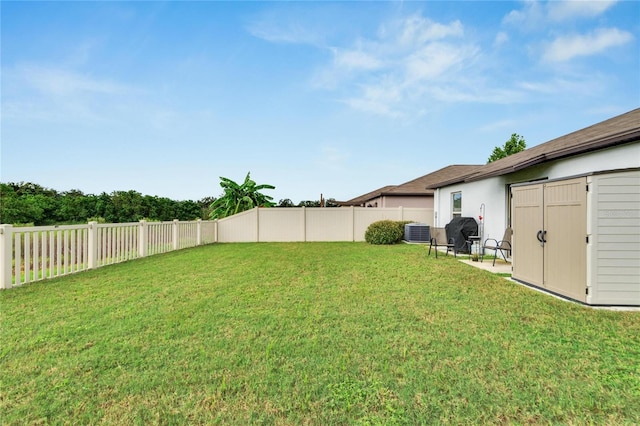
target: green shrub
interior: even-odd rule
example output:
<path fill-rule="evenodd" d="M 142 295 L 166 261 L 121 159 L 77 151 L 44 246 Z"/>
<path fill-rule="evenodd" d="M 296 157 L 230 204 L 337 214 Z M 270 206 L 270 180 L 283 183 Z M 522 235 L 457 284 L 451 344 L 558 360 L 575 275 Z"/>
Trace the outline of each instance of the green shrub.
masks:
<path fill-rule="evenodd" d="M 372 223 L 365 232 L 365 239 L 368 243 L 377 245 L 388 244 L 394 244 L 400 241 L 404 234 L 404 225 L 400 226 L 399 222 L 388 220 L 383 220 Z"/>

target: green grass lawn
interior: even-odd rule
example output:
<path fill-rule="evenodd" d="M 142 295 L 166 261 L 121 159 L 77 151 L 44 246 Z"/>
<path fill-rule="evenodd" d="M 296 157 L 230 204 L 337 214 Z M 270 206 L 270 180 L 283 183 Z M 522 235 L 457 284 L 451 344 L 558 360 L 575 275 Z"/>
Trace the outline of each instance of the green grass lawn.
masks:
<path fill-rule="evenodd" d="M 1 322 L 0 421 L 4 424 L 195 424 L 199 423 L 300 425 L 357 424 L 640 424 L 640 313 L 596 310 L 552 298 L 457 261 L 452 257 L 427 257 L 424 245 L 373 246 L 363 243 L 263 243 L 212 245 L 159 255 L 0 292 Z"/>

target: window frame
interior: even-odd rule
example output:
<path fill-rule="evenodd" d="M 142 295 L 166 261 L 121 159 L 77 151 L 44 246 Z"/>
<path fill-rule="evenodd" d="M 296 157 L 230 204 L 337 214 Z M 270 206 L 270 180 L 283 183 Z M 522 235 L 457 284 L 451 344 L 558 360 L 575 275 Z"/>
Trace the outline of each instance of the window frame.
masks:
<path fill-rule="evenodd" d="M 451 192 L 451 217 L 453 218 L 458 217 L 462 217 L 462 191 Z M 456 208 L 456 204 L 460 204 L 458 208 Z"/>

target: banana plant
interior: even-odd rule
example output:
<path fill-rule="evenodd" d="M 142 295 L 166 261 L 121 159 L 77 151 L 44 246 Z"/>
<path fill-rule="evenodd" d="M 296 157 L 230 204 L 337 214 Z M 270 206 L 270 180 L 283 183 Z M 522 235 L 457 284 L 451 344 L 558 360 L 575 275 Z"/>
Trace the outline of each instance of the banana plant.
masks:
<path fill-rule="evenodd" d="M 257 185 L 255 181 L 250 179 L 250 172 L 248 172 L 244 181 L 241 185 L 228 178 L 220 177 L 220 185 L 224 191 L 223 195 L 212 203 L 210 207 L 211 208 L 210 219 L 219 219 L 239 213 L 257 207 L 271 207 L 276 204 L 272 202 L 273 197 L 258 192 L 264 189 L 275 189 L 275 186 L 264 184 Z"/>

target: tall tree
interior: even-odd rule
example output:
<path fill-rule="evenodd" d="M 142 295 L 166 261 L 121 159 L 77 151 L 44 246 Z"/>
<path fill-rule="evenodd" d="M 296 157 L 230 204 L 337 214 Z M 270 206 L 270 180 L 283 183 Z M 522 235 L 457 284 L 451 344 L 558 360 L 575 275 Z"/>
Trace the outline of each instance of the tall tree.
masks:
<path fill-rule="evenodd" d="M 280 199 L 278 204 L 277 207 L 294 207 L 295 205 L 292 201 L 291 199 L 287 198 L 285 199 Z"/>
<path fill-rule="evenodd" d="M 85 220 L 89 217 L 94 216 L 94 212 L 91 211 L 90 198 L 85 195 L 81 190 L 71 190 L 60 193 L 60 206 L 57 219 L 58 222 L 79 223 Z"/>
<path fill-rule="evenodd" d="M 221 180 L 220 185 L 224 190 L 223 194 L 211 204 L 211 208 L 210 219 L 218 219 L 233 215 L 256 207 L 271 207 L 276 204 L 272 202 L 273 197 L 261 193 L 260 191 L 264 189 L 275 189 L 275 186 L 264 184 L 257 185 L 255 181 L 250 179 L 250 172 L 248 172 L 243 183 L 239 184 L 225 177 L 220 177 Z"/>
<path fill-rule="evenodd" d="M 210 205 L 217 199 L 214 197 L 206 197 L 204 198 L 203 198 L 197 202 L 199 206 L 201 211 L 200 218 L 204 220 L 208 219 L 210 216 L 211 210 Z"/>
<path fill-rule="evenodd" d="M 488 159 L 487 164 L 492 162 L 524 150 L 526 149 L 526 144 L 525 139 L 521 136 L 515 133 L 513 133 L 508 141 L 505 142 L 504 146 L 500 147 L 495 147 L 492 153 Z"/>

